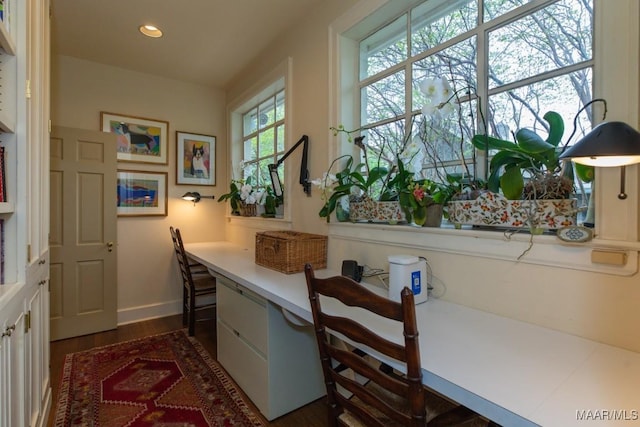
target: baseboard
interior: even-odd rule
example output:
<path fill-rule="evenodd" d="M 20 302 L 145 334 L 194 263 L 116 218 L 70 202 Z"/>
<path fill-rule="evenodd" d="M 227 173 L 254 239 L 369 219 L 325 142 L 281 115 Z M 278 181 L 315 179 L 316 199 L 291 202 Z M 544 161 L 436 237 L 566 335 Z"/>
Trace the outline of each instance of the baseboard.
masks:
<path fill-rule="evenodd" d="M 174 315 L 182 313 L 182 299 L 173 301 L 128 308 L 118 310 L 117 317 L 117 325 L 123 325 L 168 316 Z"/>

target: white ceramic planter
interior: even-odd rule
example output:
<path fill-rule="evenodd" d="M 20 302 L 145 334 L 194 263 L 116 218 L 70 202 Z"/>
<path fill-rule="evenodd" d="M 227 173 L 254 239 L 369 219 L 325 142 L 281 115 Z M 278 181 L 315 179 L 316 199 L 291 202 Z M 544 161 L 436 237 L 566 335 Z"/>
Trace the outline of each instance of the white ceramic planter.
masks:
<path fill-rule="evenodd" d="M 509 200 L 498 194 L 489 192 L 481 195 L 478 199 L 470 200 L 453 201 L 448 203 L 449 221 L 456 225 L 468 225 L 489 226 L 513 228 L 521 228 L 556 229 L 577 224 L 577 201 L 573 199 L 545 200 Z"/>
<path fill-rule="evenodd" d="M 406 222 L 406 218 L 404 213 L 402 210 L 398 201 L 387 201 L 383 202 L 367 199 L 360 202 L 349 202 L 349 216 L 351 221 L 364 221 L 382 223 L 393 223 Z"/>

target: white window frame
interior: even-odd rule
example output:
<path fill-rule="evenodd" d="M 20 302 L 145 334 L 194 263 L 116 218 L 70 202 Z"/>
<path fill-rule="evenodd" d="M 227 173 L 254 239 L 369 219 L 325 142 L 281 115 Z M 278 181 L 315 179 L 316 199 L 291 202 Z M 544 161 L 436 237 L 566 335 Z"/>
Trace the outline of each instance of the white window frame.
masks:
<path fill-rule="evenodd" d="M 620 168 L 598 168 L 595 184 L 596 216 L 596 236 L 592 241 L 576 246 L 567 246 L 554 236 L 530 236 L 517 234 L 508 238 L 501 233 L 481 230 L 421 229 L 406 227 L 412 233 L 405 233 L 401 227 L 376 226 L 380 232 L 372 233 L 368 226 L 360 224 L 330 223 L 330 234 L 338 239 L 355 240 L 384 244 L 400 245 L 422 249 L 537 264 L 623 275 L 629 275 L 638 271 L 638 252 L 640 248 L 640 179 L 638 165 L 627 167 L 626 187 L 629 198 L 619 201 Z M 594 0 L 595 19 L 594 64 L 594 98 L 605 98 L 608 103 L 607 121 L 621 120 L 638 129 L 639 124 L 640 64 L 640 32 L 637 25 L 640 14 L 640 4 L 635 0 L 618 0 L 614 8 L 604 0 Z M 340 123 L 351 130 L 360 126 L 354 119 L 359 117 L 358 93 L 354 95 L 358 80 L 356 63 L 358 56 L 358 40 L 369 31 L 381 25 L 416 4 L 417 0 L 402 2 L 390 0 L 362 0 L 331 24 L 329 30 L 329 88 L 330 94 L 329 117 L 332 124 Z M 627 263 L 621 267 L 591 263 L 591 253 L 594 248 L 624 252 L 627 256 Z M 328 162 L 339 155 L 353 151 L 353 146 L 335 138 L 328 129 L 328 141 L 340 141 L 329 146 Z M 534 242 L 531 250 L 518 259 L 520 246 Z M 409 240 L 409 236 L 421 236 Z"/>
<path fill-rule="evenodd" d="M 228 180 L 239 179 L 244 175 L 240 169 L 240 163 L 243 158 L 244 145 L 243 130 L 243 115 L 251 108 L 257 105 L 269 96 L 273 96 L 284 89 L 285 117 L 284 123 L 285 133 L 285 142 L 284 153 L 293 145 L 291 126 L 293 113 L 291 91 L 292 71 L 292 59 L 288 58 L 270 72 L 265 74 L 261 80 L 257 82 L 242 95 L 228 104 L 227 113 L 229 120 L 229 175 Z M 229 215 L 231 223 L 244 223 L 256 221 L 263 223 L 259 227 L 263 229 L 283 229 L 283 223 L 290 223 L 291 214 L 290 191 L 292 183 L 291 175 L 296 173 L 289 169 L 286 161 L 281 167 L 285 167 L 283 187 L 284 195 L 284 218 L 240 217 Z"/>

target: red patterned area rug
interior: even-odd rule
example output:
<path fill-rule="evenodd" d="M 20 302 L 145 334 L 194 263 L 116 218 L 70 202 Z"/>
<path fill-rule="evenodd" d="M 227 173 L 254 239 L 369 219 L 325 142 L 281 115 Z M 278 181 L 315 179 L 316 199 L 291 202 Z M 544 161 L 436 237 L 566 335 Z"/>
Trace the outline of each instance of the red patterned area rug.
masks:
<path fill-rule="evenodd" d="M 265 426 L 260 417 L 251 410 L 239 391 L 237 386 L 217 363 L 195 339 L 188 337 L 185 331 L 182 330 L 66 355 L 63 374 L 56 410 L 54 426 L 101 426 L 110 427 L 133 426 L 175 427 L 200 426 Z"/>

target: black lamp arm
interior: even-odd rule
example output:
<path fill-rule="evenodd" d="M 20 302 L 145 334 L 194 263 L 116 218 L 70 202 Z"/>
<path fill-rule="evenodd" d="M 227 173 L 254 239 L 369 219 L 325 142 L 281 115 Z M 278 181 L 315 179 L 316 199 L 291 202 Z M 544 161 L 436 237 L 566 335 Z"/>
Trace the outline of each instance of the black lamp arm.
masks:
<path fill-rule="evenodd" d="M 274 164 L 269 165 L 269 171 L 275 171 L 284 161 L 300 144 L 303 144 L 303 150 L 300 171 L 299 183 L 303 186 L 303 190 L 307 195 L 311 195 L 311 182 L 309 181 L 308 160 L 308 145 L 309 139 L 307 135 L 302 135 L 301 139 L 294 144 L 278 161 Z"/>

